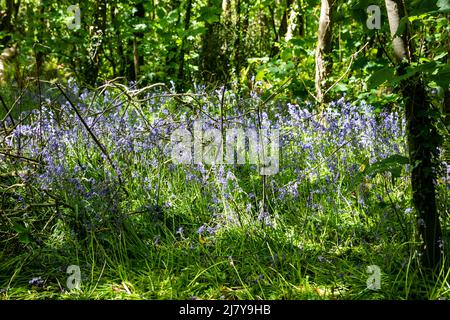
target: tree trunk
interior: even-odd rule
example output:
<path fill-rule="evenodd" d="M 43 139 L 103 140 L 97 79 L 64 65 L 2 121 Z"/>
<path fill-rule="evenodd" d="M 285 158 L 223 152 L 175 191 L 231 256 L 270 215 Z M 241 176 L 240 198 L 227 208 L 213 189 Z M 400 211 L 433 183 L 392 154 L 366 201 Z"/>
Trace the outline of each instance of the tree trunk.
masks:
<path fill-rule="evenodd" d="M 286 5 L 284 9 L 283 14 L 278 31 L 276 29 L 275 18 L 275 14 L 273 10 L 273 8 L 271 12 L 272 18 L 272 22 L 275 33 L 275 42 L 273 46 L 272 45 L 271 55 L 272 57 L 277 55 L 279 52 L 279 46 L 275 44 L 280 42 L 282 41 L 286 34 L 288 30 L 288 18 L 292 1 L 293 0 L 286 0 Z"/>
<path fill-rule="evenodd" d="M 236 26 L 235 31 L 236 29 L 235 41 L 234 45 L 235 55 L 234 59 L 235 61 L 235 72 L 236 78 L 240 79 L 239 78 L 240 74 L 241 62 L 241 19 L 241 0 L 236 0 Z"/>
<path fill-rule="evenodd" d="M 325 101 L 324 93 L 328 86 L 328 78 L 331 73 L 332 67 L 332 60 L 331 56 L 332 48 L 332 38 L 333 16 L 336 6 L 338 0 L 321 0 L 321 12 L 319 21 L 318 36 L 318 42 L 315 55 L 316 68 L 315 83 L 317 100 L 321 101 Z"/>
<path fill-rule="evenodd" d="M 290 12 L 290 8 L 292 3 L 292 0 L 286 0 L 286 5 L 280 25 L 278 32 L 278 37 L 279 37 L 278 41 L 281 41 L 286 34 L 288 29 L 288 17 Z"/>
<path fill-rule="evenodd" d="M 220 80 L 224 80 L 226 76 L 227 57 L 221 54 L 221 44 L 219 32 L 221 28 L 220 20 L 212 23 L 206 23 L 207 30 L 203 37 L 201 59 L 202 63 L 201 63 L 203 75 L 203 81 L 213 83 Z M 208 7 L 218 6 L 216 1 L 208 0 Z"/>
<path fill-rule="evenodd" d="M 305 36 L 305 24 L 304 13 L 302 5 L 302 1 L 298 1 L 300 2 L 297 5 L 298 9 L 297 16 L 297 21 L 298 29 L 297 27 L 298 32 L 298 36 L 303 37 Z"/>
<path fill-rule="evenodd" d="M 139 55 L 139 47 L 141 43 L 144 36 L 144 32 L 135 32 L 134 34 L 133 45 L 133 55 L 134 75 L 134 79 L 137 80 L 140 74 L 140 66 L 144 64 L 144 62 L 143 55 Z M 145 10 L 144 5 L 142 1 L 141 1 L 136 4 L 136 11 L 134 16 L 141 20 L 145 18 Z M 141 21 L 138 22 L 141 23 Z"/>
<path fill-rule="evenodd" d="M 97 81 L 100 70 L 101 62 L 101 54 L 103 50 L 103 41 L 105 33 L 106 26 L 107 8 L 107 4 L 106 0 L 97 0 L 96 4 L 94 26 L 93 31 L 89 33 L 95 46 L 91 48 L 93 52 L 88 52 L 87 59 L 83 61 L 81 66 L 83 81 L 91 86 L 95 86 Z M 84 7 L 81 7 L 81 11 L 83 12 Z"/>
<path fill-rule="evenodd" d="M 423 241 L 422 250 L 423 265 L 428 268 L 437 267 L 441 258 L 441 229 L 436 204 L 434 158 L 437 154 L 439 142 L 439 136 L 435 128 L 433 118 L 430 114 L 430 104 L 420 75 L 409 78 L 401 83 L 401 91 L 405 104 L 405 110 L 407 125 L 407 136 L 411 169 L 411 178 L 413 202 L 418 216 L 418 229 Z M 396 73 L 403 75 L 412 58 L 412 51 L 410 47 L 407 31 L 400 37 L 394 36 L 397 31 L 400 21 L 406 14 L 405 9 L 401 0 L 385 0 L 395 56 L 399 64 Z"/>
<path fill-rule="evenodd" d="M 179 60 L 178 80 L 184 87 L 185 73 L 185 69 L 184 67 L 185 63 L 185 59 L 186 47 L 185 49 L 186 44 L 186 40 L 187 38 L 185 34 L 182 39 L 182 42 L 180 51 Z M 186 13 L 184 23 L 184 31 L 186 32 L 189 30 L 191 17 L 192 7 L 192 0 L 188 0 L 186 9 Z"/>

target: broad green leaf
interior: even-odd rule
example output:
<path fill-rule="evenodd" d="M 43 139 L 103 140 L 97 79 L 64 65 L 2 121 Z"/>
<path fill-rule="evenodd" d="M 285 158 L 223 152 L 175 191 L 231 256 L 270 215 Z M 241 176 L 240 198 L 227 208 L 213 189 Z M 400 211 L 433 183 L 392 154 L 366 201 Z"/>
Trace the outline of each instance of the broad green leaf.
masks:
<path fill-rule="evenodd" d="M 14 230 L 20 234 L 25 233 L 27 233 L 28 232 L 26 228 L 22 225 L 17 223 L 15 223 L 13 227 Z"/>
<path fill-rule="evenodd" d="M 438 8 L 439 6 L 439 11 L 443 12 L 450 11 L 450 0 L 438 0 L 437 3 Z"/>

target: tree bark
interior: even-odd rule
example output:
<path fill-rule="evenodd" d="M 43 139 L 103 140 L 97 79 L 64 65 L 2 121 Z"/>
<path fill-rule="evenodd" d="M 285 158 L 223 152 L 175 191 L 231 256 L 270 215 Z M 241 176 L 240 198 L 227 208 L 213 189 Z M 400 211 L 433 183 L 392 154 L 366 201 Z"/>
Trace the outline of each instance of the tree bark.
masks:
<path fill-rule="evenodd" d="M 272 57 L 277 55 L 279 52 L 279 46 L 276 45 L 276 42 L 281 42 L 285 36 L 287 32 L 288 28 L 288 18 L 292 1 L 293 0 L 286 0 L 286 4 L 284 9 L 283 14 L 278 31 L 276 30 L 275 17 L 275 13 L 272 8 L 271 14 L 272 16 L 272 22 L 275 34 L 275 42 L 273 46 L 272 45 L 271 55 Z"/>
<path fill-rule="evenodd" d="M 202 44 L 201 63 L 203 75 L 203 80 L 206 82 L 214 83 L 220 80 L 224 80 L 226 76 L 226 68 L 228 60 L 221 52 L 221 44 L 219 32 L 221 25 L 220 20 L 212 23 L 206 23 L 207 30 L 203 37 Z M 211 7 L 217 6 L 217 1 L 208 0 L 208 6 Z"/>
<path fill-rule="evenodd" d="M 324 93 L 328 86 L 328 78 L 331 73 L 332 67 L 332 60 L 331 55 L 332 49 L 333 15 L 337 4 L 337 0 L 321 0 L 321 11 L 319 20 L 318 39 L 315 56 L 316 69 L 315 80 L 316 96 L 319 101 L 325 101 Z"/>
<path fill-rule="evenodd" d="M 434 120 L 430 113 L 431 105 L 429 101 L 420 75 L 409 78 L 401 83 L 401 91 L 405 104 L 405 112 L 407 124 L 407 136 L 411 170 L 411 179 L 413 202 L 417 212 L 417 222 L 420 235 L 423 241 L 422 250 L 423 265 L 428 268 L 437 267 L 441 259 L 442 234 L 436 205 L 435 182 L 435 167 L 434 158 L 437 154 L 440 138 L 434 126 Z M 407 67 L 413 58 L 407 30 L 400 36 L 395 36 L 401 19 L 407 15 L 402 0 L 385 0 L 395 56 L 398 63 L 397 71 L 398 75 L 404 75 Z"/>

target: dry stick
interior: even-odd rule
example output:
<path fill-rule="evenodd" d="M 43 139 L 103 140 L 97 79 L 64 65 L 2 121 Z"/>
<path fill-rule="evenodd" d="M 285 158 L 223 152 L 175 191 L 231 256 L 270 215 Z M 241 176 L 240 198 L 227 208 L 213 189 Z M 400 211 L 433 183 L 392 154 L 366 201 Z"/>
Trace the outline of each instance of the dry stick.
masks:
<path fill-rule="evenodd" d="M 1 151 L 0 150 L 0 154 L 7 156 L 24 160 L 37 164 L 41 164 L 40 163 L 39 161 L 34 159 L 28 158 L 24 156 L 8 153 Z"/>
<path fill-rule="evenodd" d="M 89 127 L 81 115 L 78 110 L 67 95 L 62 89 L 58 83 L 55 83 L 55 84 L 74 110 L 81 122 L 102 152 L 103 153 L 118 177 L 119 183 L 121 187 L 128 197 L 128 193 L 126 189 L 124 188 L 122 178 L 121 180 L 121 175 L 117 169 L 105 148 L 101 143 L 96 136 Z"/>
<path fill-rule="evenodd" d="M 5 216 L 10 216 L 19 214 L 24 213 L 28 211 L 33 208 L 41 208 L 54 207 L 58 205 L 57 203 L 37 203 L 33 204 L 30 204 L 25 207 L 20 209 L 16 209 L 4 210 Z"/>

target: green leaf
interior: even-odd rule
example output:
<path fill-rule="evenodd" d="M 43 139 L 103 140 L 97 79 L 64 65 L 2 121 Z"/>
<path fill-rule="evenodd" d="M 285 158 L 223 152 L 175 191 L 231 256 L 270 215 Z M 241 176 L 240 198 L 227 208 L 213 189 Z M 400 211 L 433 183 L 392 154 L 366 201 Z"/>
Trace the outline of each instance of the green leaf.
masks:
<path fill-rule="evenodd" d="M 163 19 L 165 17 L 166 13 L 166 11 L 160 6 L 158 6 L 156 10 L 156 13 L 159 19 Z"/>
<path fill-rule="evenodd" d="M 28 232 L 26 228 L 23 225 L 16 223 L 13 225 L 13 229 L 18 233 L 21 234 L 26 233 Z"/>
<path fill-rule="evenodd" d="M 348 86 L 345 84 L 341 82 L 339 82 L 339 84 L 338 82 L 334 88 L 334 90 L 340 92 L 344 92 L 348 91 Z"/>
<path fill-rule="evenodd" d="M 374 175 L 388 171 L 393 172 L 398 172 L 397 170 L 401 169 L 402 166 L 409 163 L 409 159 L 407 157 L 397 154 L 388 157 L 382 160 L 378 161 L 367 167 L 365 169 L 362 173 L 365 175 L 375 176 Z"/>
<path fill-rule="evenodd" d="M 403 35 L 406 30 L 407 26 L 410 22 L 409 21 L 409 17 L 403 17 L 400 21 L 399 25 L 397 29 L 393 38 L 396 37 L 394 36 L 401 37 Z"/>
<path fill-rule="evenodd" d="M 30 242 L 29 235 L 28 233 L 23 233 L 19 234 L 19 241 L 24 244 L 28 244 Z"/>
<path fill-rule="evenodd" d="M 436 0 L 412 0 L 409 5 L 410 16 L 411 15 L 420 15 L 420 14 L 438 10 L 438 8 Z"/>
<path fill-rule="evenodd" d="M 410 10 L 410 15 L 419 15 L 424 13 L 435 14 L 441 13 L 450 12 L 450 0 L 412 0 L 409 6 Z"/>
<path fill-rule="evenodd" d="M 373 177 L 378 174 L 386 172 L 390 172 L 393 180 L 401 176 L 401 171 L 404 165 L 409 163 L 409 158 L 398 154 L 395 154 L 374 163 L 370 165 L 367 165 L 368 159 L 362 164 L 363 171 L 362 169 L 352 180 L 349 185 L 350 190 L 354 190 L 363 180 L 365 176 Z"/>
<path fill-rule="evenodd" d="M 436 83 L 437 85 L 442 87 L 444 88 L 448 88 L 450 83 L 450 65 L 446 65 L 439 69 L 439 70 L 432 78 Z"/>
<path fill-rule="evenodd" d="M 263 69 L 259 70 L 255 77 L 255 81 L 258 81 L 263 80 L 267 71 L 267 69 L 265 68 L 261 68 Z"/>

